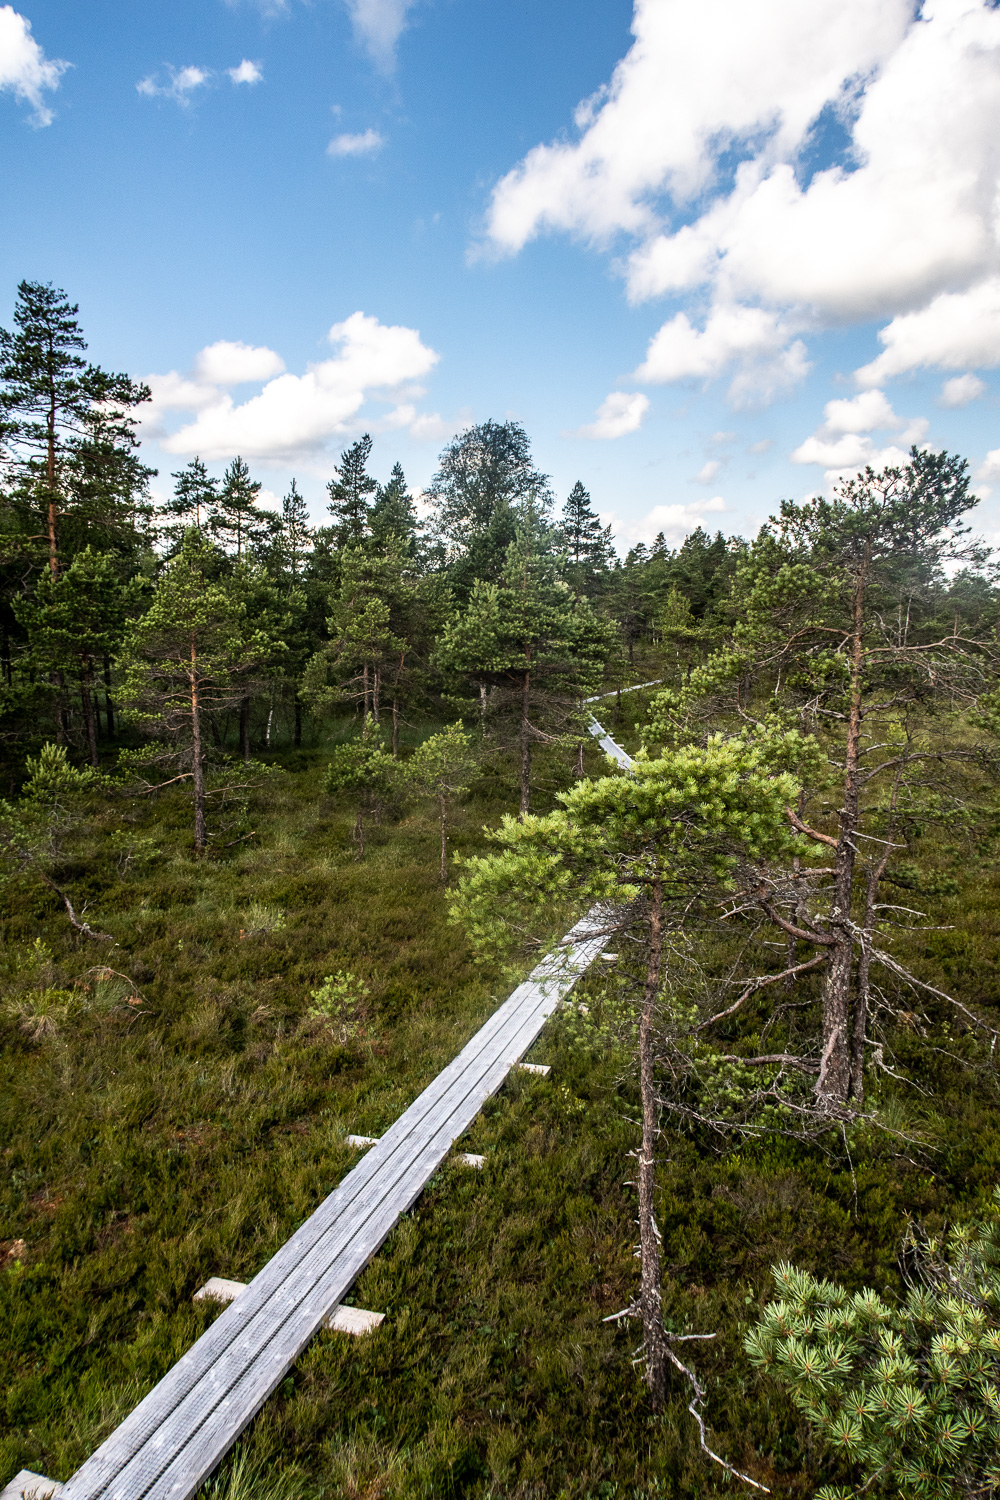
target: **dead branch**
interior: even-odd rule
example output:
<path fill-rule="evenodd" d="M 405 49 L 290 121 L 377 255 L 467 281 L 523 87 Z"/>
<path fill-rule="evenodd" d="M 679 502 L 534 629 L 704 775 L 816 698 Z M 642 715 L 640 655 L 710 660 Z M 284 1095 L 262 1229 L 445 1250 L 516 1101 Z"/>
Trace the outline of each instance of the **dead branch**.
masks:
<path fill-rule="evenodd" d="M 758 977 L 751 981 L 740 996 L 731 1006 L 701 1023 L 692 1030 L 696 1033 L 726 1018 L 734 1013 L 759 990 L 780 981 L 818 967 L 826 963 L 827 959 L 825 954 L 821 954 L 809 960 L 789 968 L 776 975 Z"/>
<path fill-rule="evenodd" d="M 912 986 L 919 988 L 943 1000 L 964 1014 L 976 1028 L 984 1031 L 994 1038 L 1000 1037 L 1000 1031 L 990 1026 L 982 1019 L 953 997 L 912 975 L 886 953 L 873 947 L 871 951 L 872 957 Z"/>
<path fill-rule="evenodd" d="M 37 870 L 40 879 L 59 897 L 66 907 L 71 923 L 82 935 L 97 941 L 116 942 L 112 935 L 94 930 L 87 922 L 79 919 L 69 898 L 43 871 Z"/>
<path fill-rule="evenodd" d="M 834 937 L 801 928 L 783 918 L 770 904 L 765 897 L 759 896 L 759 900 L 762 908 L 772 922 L 790 935 L 803 941 L 823 946 L 833 946 L 836 940 Z"/>
<path fill-rule="evenodd" d="M 771 1493 L 769 1488 L 731 1465 L 711 1448 L 707 1441 L 706 1426 L 701 1410 L 706 1398 L 706 1393 L 694 1372 L 679 1359 L 670 1347 L 671 1343 L 698 1336 L 681 1336 L 665 1333 L 666 1346 L 665 1352 L 672 1365 L 688 1380 L 692 1390 L 692 1398 L 687 1408 L 699 1428 L 699 1445 L 706 1455 L 730 1474 L 763 1493 Z"/>
<path fill-rule="evenodd" d="M 838 840 L 828 835 L 815 830 L 801 820 L 791 807 L 785 809 L 788 818 L 793 827 L 799 832 L 834 849 L 838 849 Z"/>

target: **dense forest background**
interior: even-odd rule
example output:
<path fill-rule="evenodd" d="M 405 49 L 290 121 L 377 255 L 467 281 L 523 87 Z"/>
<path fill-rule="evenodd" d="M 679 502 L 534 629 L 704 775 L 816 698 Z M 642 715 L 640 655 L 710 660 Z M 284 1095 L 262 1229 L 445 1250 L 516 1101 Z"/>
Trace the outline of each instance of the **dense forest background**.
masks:
<path fill-rule="evenodd" d="M 754 540 L 694 534 L 619 555 L 582 482 L 556 498 L 518 422 L 481 422 L 452 440 L 419 506 L 398 463 L 384 486 L 371 477 L 371 436 L 348 445 L 329 478 L 329 522 L 314 528 L 294 481 L 278 514 L 259 505 L 260 483 L 237 456 L 219 480 L 195 457 L 157 509 L 136 439 L 145 388 L 88 363 L 76 308 L 53 287 L 22 282 L 12 331 L 0 331 L 0 876 L 3 880 L 0 1309 L 5 1380 L 0 1479 L 23 1464 L 64 1478 L 190 1342 L 210 1313 L 190 1295 L 212 1273 L 247 1279 L 350 1165 L 349 1132 L 378 1134 L 455 1052 L 515 975 L 587 909 L 598 912 L 614 952 L 537 1044 L 553 1078 L 513 1080 L 474 1128 L 486 1173 L 441 1172 L 358 1284 L 357 1302 L 390 1312 L 383 1333 L 359 1345 L 317 1338 L 212 1489 L 236 1495 L 710 1495 L 751 1479 L 782 1494 L 986 1494 L 995 1483 L 1000 1335 L 992 1191 L 1000 1173 L 1000 1104 L 996 1091 L 998 604 L 994 566 L 963 520 L 974 504 L 963 459 L 915 450 L 905 469 L 859 475 L 826 500 L 787 503 Z M 632 778 L 613 773 L 590 736 L 590 698 L 637 760 Z M 729 1472 L 700 1447 L 691 1398 Z M 958 1247 L 940 1236 L 955 1222 L 977 1226 Z"/>

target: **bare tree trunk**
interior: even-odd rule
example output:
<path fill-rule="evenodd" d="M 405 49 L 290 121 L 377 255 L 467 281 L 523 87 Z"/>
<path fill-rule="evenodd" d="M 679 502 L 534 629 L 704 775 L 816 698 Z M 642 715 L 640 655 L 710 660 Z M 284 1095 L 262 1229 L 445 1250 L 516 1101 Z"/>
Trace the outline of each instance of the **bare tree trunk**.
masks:
<path fill-rule="evenodd" d="M 192 637 L 190 648 L 190 669 L 189 676 L 192 730 L 192 779 L 193 783 L 195 850 L 197 854 L 203 853 L 207 845 L 206 808 L 199 694 L 198 688 L 196 643 Z"/>
<path fill-rule="evenodd" d="M 868 864 L 866 869 L 865 902 L 851 1030 L 850 1096 L 860 1107 L 864 1098 L 864 1049 L 869 1011 L 871 955 L 876 926 L 876 900 L 879 888 L 892 852 L 899 793 L 904 769 L 902 757 L 896 769 L 890 804 L 885 847 L 877 864 Z"/>
<path fill-rule="evenodd" d="M 864 1049 L 869 1007 L 871 947 L 875 921 L 874 910 L 879 878 L 875 868 L 869 866 L 866 876 L 865 911 L 857 974 L 856 988 L 851 1026 L 850 1051 L 850 1097 L 859 1106 L 864 1102 Z"/>
<path fill-rule="evenodd" d="M 47 526 L 49 545 L 49 566 L 51 575 L 54 581 L 58 576 L 59 569 L 58 556 L 58 499 L 56 491 L 55 436 L 56 414 L 56 403 L 54 385 L 50 391 L 49 409 L 47 415 L 47 444 L 46 473 L 48 492 Z"/>
<path fill-rule="evenodd" d="M 485 729 L 486 706 L 487 696 L 487 689 L 485 681 L 479 683 L 481 729 Z"/>
<path fill-rule="evenodd" d="M 521 760 L 520 810 L 518 819 L 522 820 L 529 810 L 530 798 L 531 748 L 529 715 L 530 697 L 530 671 L 523 674 L 520 740 Z"/>
<path fill-rule="evenodd" d="M 834 937 L 823 995 L 822 1039 L 823 1047 L 816 1091 L 817 1098 L 833 1105 L 845 1102 L 849 1094 L 851 1073 L 849 1031 L 854 943 L 850 926 L 860 798 L 860 747 L 862 719 L 864 601 L 870 558 L 870 543 L 855 583 L 852 614 L 850 706 L 845 761 L 844 796 L 835 864 L 831 930 Z"/>
<path fill-rule="evenodd" d="M 377 725 L 380 720 L 380 696 L 381 676 L 380 669 L 375 667 L 373 677 L 373 716 Z"/>
<path fill-rule="evenodd" d="M 661 1307 L 661 1264 L 660 1241 L 655 1220 L 655 1147 L 658 1124 L 658 1114 L 653 1071 L 654 1021 L 662 964 L 662 879 L 657 875 L 652 886 L 650 921 L 650 948 L 639 1030 L 639 1067 L 643 1130 L 638 1169 L 639 1213 L 641 1268 L 641 1306 L 646 1374 L 653 1410 L 659 1412 L 663 1407 L 666 1391 L 667 1359 Z"/>
<path fill-rule="evenodd" d="M 115 725 L 114 714 L 111 696 L 111 664 L 110 659 L 106 654 L 103 660 L 103 677 L 105 689 L 105 710 L 108 739 L 115 739 Z"/>
<path fill-rule="evenodd" d="M 440 814 L 441 854 L 440 877 L 443 885 L 447 883 L 447 871 L 446 850 L 447 846 L 446 831 L 446 822 L 447 810 L 445 797 L 442 793 L 439 798 Z"/>
<path fill-rule="evenodd" d="M 81 682 L 81 697 L 86 730 L 90 764 L 92 768 L 99 769 L 99 763 L 95 717 L 92 690 L 92 665 L 89 658 L 85 661 Z"/>
<path fill-rule="evenodd" d="M 575 773 L 578 779 L 584 778 L 584 751 L 585 745 L 583 740 L 579 740 L 577 747 L 577 751 Z"/>
<path fill-rule="evenodd" d="M 250 696 L 245 696 L 240 700 L 239 717 L 239 730 L 240 752 L 245 765 L 250 762 Z"/>
<path fill-rule="evenodd" d="M 398 700 L 395 696 L 392 701 L 392 753 L 393 757 L 398 759 L 399 749 L 399 713 Z"/>
<path fill-rule="evenodd" d="M 363 669 L 364 709 L 364 723 L 367 724 L 370 711 L 370 699 L 369 668 L 367 662 Z"/>

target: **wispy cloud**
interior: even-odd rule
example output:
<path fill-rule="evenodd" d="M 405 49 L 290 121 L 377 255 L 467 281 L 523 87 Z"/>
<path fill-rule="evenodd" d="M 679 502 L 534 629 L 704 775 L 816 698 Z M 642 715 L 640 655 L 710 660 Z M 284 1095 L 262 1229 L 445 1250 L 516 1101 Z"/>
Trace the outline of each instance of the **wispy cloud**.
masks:
<path fill-rule="evenodd" d="M 384 137 L 377 131 L 370 128 L 360 133 L 343 133 L 333 138 L 327 148 L 327 153 L 332 156 L 353 156 L 372 155 L 379 151 L 384 143 Z"/>
<path fill-rule="evenodd" d="M 137 91 L 147 97 L 162 97 L 169 98 L 182 105 L 188 104 L 194 91 L 208 83 L 212 76 L 212 70 L 192 65 L 177 68 L 167 65 L 168 81 L 160 82 L 154 74 L 148 75 L 136 84 Z"/>

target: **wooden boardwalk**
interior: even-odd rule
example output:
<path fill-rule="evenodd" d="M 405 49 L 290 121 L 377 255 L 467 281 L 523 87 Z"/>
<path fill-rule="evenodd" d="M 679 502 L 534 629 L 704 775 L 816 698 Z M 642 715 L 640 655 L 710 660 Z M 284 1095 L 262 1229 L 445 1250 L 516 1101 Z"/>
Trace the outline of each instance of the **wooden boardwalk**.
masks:
<path fill-rule="evenodd" d="M 588 935 L 593 924 L 584 919 L 515 991 L 260 1272 L 64 1487 L 61 1500 L 188 1500 L 223 1457 L 336 1306 L 484 1105 L 536 1038 L 550 1015 L 604 946 L 605 938 Z"/>
<path fill-rule="evenodd" d="M 112 1434 L 62 1487 L 61 1500 L 189 1500 L 224 1456 L 334 1309 L 482 1108 L 538 1036 L 548 1018 L 606 944 L 592 913 L 580 922 L 512 994 L 248 1285 Z M 632 760 L 594 720 L 592 732 L 619 765 L 628 770 Z"/>

